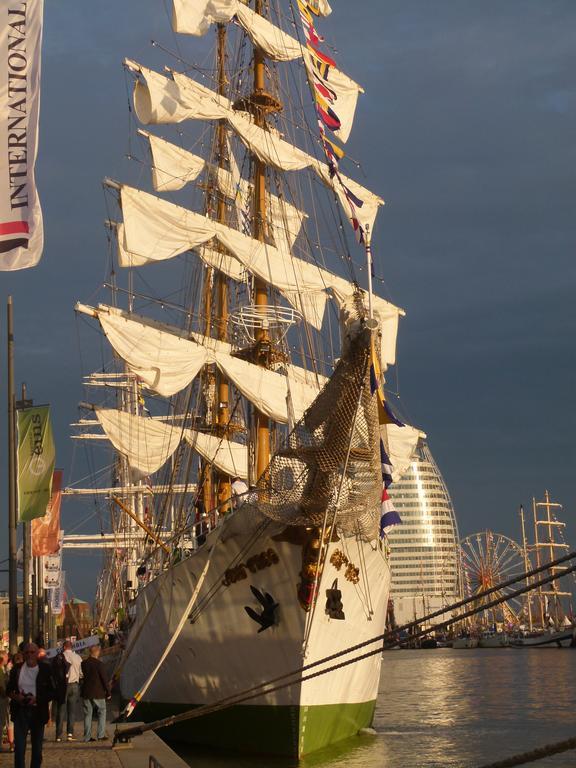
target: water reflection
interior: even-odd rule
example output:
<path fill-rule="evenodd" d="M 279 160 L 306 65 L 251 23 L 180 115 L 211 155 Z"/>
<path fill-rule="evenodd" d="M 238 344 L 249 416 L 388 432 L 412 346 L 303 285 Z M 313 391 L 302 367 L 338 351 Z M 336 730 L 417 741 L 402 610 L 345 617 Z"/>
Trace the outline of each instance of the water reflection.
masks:
<path fill-rule="evenodd" d="M 341 766 L 354 768 L 470 768 L 555 741 L 574 736 L 576 652 L 571 649 L 506 649 L 394 651 L 385 653 L 374 725 L 376 734 L 357 737 L 305 758 L 299 768 L 322 768 Z M 194 768 L 295 768 L 296 763 L 289 760 L 221 755 L 195 748 L 179 749 L 180 753 Z M 538 768 L 575 768 L 576 751 L 537 762 Z"/>

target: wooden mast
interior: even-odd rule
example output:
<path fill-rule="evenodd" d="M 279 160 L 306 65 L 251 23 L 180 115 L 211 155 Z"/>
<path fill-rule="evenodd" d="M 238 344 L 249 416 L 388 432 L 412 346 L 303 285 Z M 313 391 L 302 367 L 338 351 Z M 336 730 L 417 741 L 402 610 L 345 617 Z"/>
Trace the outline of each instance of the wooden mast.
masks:
<path fill-rule="evenodd" d="M 214 305 L 213 294 L 215 288 L 216 297 L 216 331 L 218 340 L 225 340 L 228 315 L 228 295 L 226 279 L 223 273 L 210 267 L 207 271 L 204 288 L 203 303 L 205 316 L 204 335 L 209 338 L 212 333 L 212 317 Z M 231 496 L 229 476 L 219 476 L 217 480 L 217 501 L 214 496 L 215 487 L 215 475 L 212 464 L 203 459 L 201 473 L 203 508 L 207 513 L 214 509 L 215 500 L 221 513 L 228 511 L 221 506 Z M 228 383 L 221 373 L 214 373 L 210 370 L 208 384 L 215 384 L 215 401 L 210 416 L 219 436 L 228 437 Z M 226 29 L 224 24 L 217 24 L 217 56 L 218 90 L 219 95 L 225 95 L 226 87 L 225 63 L 226 57 Z M 216 128 L 217 162 L 219 169 L 224 167 L 226 152 L 226 132 L 224 120 L 219 120 Z M 217 205 L 216 220 L 221 223 L 225 223 L 226 208 L 224 198 L 220 193 L 216 193 Z"/>
<path fill-rule="evenodd" d="M 525 527 L 524 509 L 522 505 L 520 505 L 520 512 L 522 535 L 525 573 L 530 570 L 530 560 L 528 554 L 528 548 Z M 526 598 L 529 626 L 529 631 L 533 632 L 533 627 L 531 597 L 530 593 L 527 593 Z M 528 587 L 530 583 L 528 576 L 526 579 L 526 586 Z"/>
<path fill-rule="evenodd" d="M 266 165 L 254 156 L 254 238 L 262 242 L 266 240 Z M 265 111 L 267 98 L 265 90 L 265 68 L 263 51 L 254 45 L 254 76 L 252 102 L 255 122 L 260 127 L 266 127 Z M 257 410 L 255 416 L 256 448 L 256 468 L 255 476 L 256 482 L 266 470 L 270 460 L 270 426 L 268 417 Z M 269 333 L 263 328 L 256 333 L 255 363 L 267 368 L 269 353 Z M 266 284 L 258 278 L 255 278 L 255 304 L 257 309 L 268 306 L 268 294 Z M 263 0 L 255 0 L 255 12 L 262 16 L 263 8 Z"/>
<path fill-rule="evenodd" d="M 228 381 L 220 371 L 217 375 L 217 400 L 216 404 L 218 432 L 219 437 L 228 439 L 230 434 L 229 423 L 230 414 L 229 407 L 229 386 Z M 226 342 L 228 317 L 228 285 L 226 277 L 222 272 L 218 272 L 216 288 L 217 310 L 217 339 Z M 218 91 L 219 95 L 225 96 L 227 82 L 225 69 L 226 59 L 226 29 L 224 24 L 218 24 L 217 32 L 218 38 Z M 220 473 L 218 481 L 218 509 L 220 514 L 226 513 L 230 509 L 231 491 L 230 476 Z M 218 167 L 224 168 L 226 153 L 226 125 L 225 120 L 220 120 L 217 127 Z M 217 199 L 217 220 L 221 223 L 226 223 L 226 207 L 223 193 L 219 193 Z"/>

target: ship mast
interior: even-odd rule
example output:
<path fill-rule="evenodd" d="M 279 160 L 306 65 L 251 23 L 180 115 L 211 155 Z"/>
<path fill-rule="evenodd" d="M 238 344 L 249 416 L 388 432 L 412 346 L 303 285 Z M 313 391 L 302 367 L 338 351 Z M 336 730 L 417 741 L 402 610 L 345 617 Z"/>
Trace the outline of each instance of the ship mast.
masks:
<path fill-rule="evenodd" d="M 204 334 L 209 337 L 212 331 L 213 293 L 215 289 L 216 307 L 215 328 L 218 341 L 226 341 L 228 317 L 228 286 L 226 277 L 223 272 L 208 268 L 203 298 L 205 318 Z M 231 494 L 230 476 L 220 473 L 216 476 L 217 498 L 214 498 L 214 486 L 215 474 L 210 463 L 204 459 L 202 463 L 202 493 L 205 512 L 213 511 L 215 500 L 220 514 L 225 514 L 229 509 Z M 217 372 L 214 379 L 214 373 L 209 374 L 209 384 L 215 381 L 215 403 L 209 415 L 219 437 L 227 439 L 229 435 L 229 388 L 228 381 L 222 372 Z M 227 81 L 225 69 L 226 61 L 226 28 L 224 24 L 217 24 L 217 60 L 218 94 L 225 97 Z M 219 120 L 216 129 L 216 143 L 217 165 L 219 169 L 225 169 L 226 151 L 226 120 Z M 226 224 L 226 207 L 224 195 L 213 191 L 216 196 L 216 220 L 220 223 Z"/>
<path fill-rule="evenodd" d="M 217 398 L 216 402 L 218 433 L 219 437 L 229 439 L 229 386 L 228 381 L 222 372 L 217 373 Z M 219 271 L 217 277 L 217 323 L 216 328 L 218 341 L 226 341 L 228 317 L 228 283 L 225 275 Z M 226 61 L 226 28 L 224 24 L 218 24 L 217 28 L 218 46 L 217 56 L 218 60 L 218 92 L 221 97 L 225 95 L 227 82 L 225 69 Z M 228 511 L 231 497 L 231 488 L 230 477 L 220 473 L 218 481 L 218 513 L 223 514 Z M 217 135 L 218 167 L 224 168 L 226 152 L 226 123 L 223 119 L 218 122 Z M 217 220 L 221 223 L 226 223 L 226 208 L 224 195 L 219 193 L 217 199 Z"/>
<path fill-rule="evenodd" d="M 253 90 L 251 99 L 255 123 L 264 129 L 267 125 L 265 115 L 267 110 L 280 110 L 280 105 L 265 91 L 265 60 L 263 51 L 254 45 L 254 67 Z M 266 236 L 266 165 L 254 155 L 254 197 L 253 216 L 254 238 L 264 243 Z M 264 474 L 270 462 L 270 430 L 269 417 L 256 409 L 255 418 L 256 447 L 255 476 L 256 481 Z M 270 338 L 263 319 L 262 326 L 256 333 L 256 343 L 253 362 L 263 367 L 268 367 L 270 348 Z M 265 316 L 268 299 L 267 285 L 260 279 L 255 277 L 254 298 L 256 310 Z M 263 16 L 264 0 L 255 0 L 255 12 Z"/>
<path fill-rule="evenodd" d="M 523 546 L 523 552 L 525 572 L 530 571 L 530 562 L 528 554 L 528 549 L 525 526 L 524 510 L 523 505 L 520 505 L 519 514 L 520 512 L 522 534 Z M 532 606 L 531 601 L 531 595 L 527 592 L 526 601 L 529 624 L 529 631 L 533 632 Z M 526 586 L 528 587 L 530 583 L 528 576 L 526 579 Z"/>

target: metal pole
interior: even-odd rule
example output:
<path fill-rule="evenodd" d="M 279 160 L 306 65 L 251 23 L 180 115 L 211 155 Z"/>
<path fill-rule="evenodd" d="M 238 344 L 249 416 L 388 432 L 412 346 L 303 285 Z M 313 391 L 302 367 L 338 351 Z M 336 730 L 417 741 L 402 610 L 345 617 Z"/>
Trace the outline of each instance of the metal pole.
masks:
<path fill-rule="evenodd" d="M 23 623 L 23 638 L 24 642 L 29 642 L 31 638 L 30 631 L 30 606 L 29 602 L 30 580 L 31 533 L 31 522 L 22 521 L 23 537 L 23 603 L 22 607 Z M 21 403 L 17 403 L 14 413 L 15 420 L 18 406 L 24 407 L 26 399 L 26 384 L 22 382 L 21 389 Z"/>
<path fill-rule="evenodd" d="M 36 640 L 38 633 L 38 594 L 37 585 L 38 563 L 38 557 L 32 557 L 33 567 L 31 577 L 32 590 L 31 591 L 31 636 L 33 641 Z"/>
<path fill-rule="evenodd" d="M 10 295 L 7 304 L 7 361 L 8 391 L 7 395 L 8 413 L 8 481 L 9 569 L 9 646 L 11 654 L 16 652 L 18 643 L 18 606 L 17 583 L 17 530 L 16 507 L 15 469 L 15 435 L 14 412 L 14 346 L 12 300 Z"/>
<path fill-rule="evenodd" d="M 23 622 L 23 638 L 24 642 L 29 642 L 31 638 L 30 601 L 30 562 L 31 540 L 31 522 L 22 522 L 23 532 L 23 604 L 22 608 Z"/>
<path fill-rule="evenodd" d="M 37 599 L 38 617 L 37 638 L 44 642 L 44 615 L 45 593 L 43 586 L 43 557 L 37 557 Z"/>

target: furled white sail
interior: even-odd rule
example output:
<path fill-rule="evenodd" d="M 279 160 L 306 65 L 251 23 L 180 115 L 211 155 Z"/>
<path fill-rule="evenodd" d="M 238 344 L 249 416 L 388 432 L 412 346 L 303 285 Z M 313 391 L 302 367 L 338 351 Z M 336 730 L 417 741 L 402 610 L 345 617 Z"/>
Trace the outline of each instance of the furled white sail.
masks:
<path fill-rule="evenodd" d="M 244 282 L 248 274 L 242 263 L 232 256 L 221 252 L 207 245 L 204 245 L 194 250 L 206 265 L 214 268 L 222 272 L 228 277 L 238 282 Z"/>
<path fill-rule="evenodd" d="M 400 480 L 410 466 L 419 438 L 426 436 L 421 431 L 407 424 L 401 427 L 394 424 L 387 424 L 386 429 L 388 440 L 389 456 L 393 470 L 392 474 L 394 482 Z"/>
<path fill-rule="evenodd" d="M 202 158 L 159 137 L 143 131 L 138 132 L 148 140 L 152 157 L 152 178 L 153 186 L 156 191 L 172 191 L 181 189 L 187 184 L 197 178 L 206 166 L 206 161 Z"/>
<path fill-rule="evenodd" d="M 173 28 L 175 32 L 197 35 L 203 35 L 207 33 L 213 23 L 226 23 L 230 21 L 236 12 L 237 0 L 173 0 Z"/>
<path fill-rule="evenodd" d="M 330 291 L 341 305 L 350 300 L 355 287 L 348 281 L 320 267 L 297 258 L 270 245 L 258 241 L 225 225 L 139 190 L 123 185 L 121 189 L 122 208 L 124 217 L 124 246 L 125 250 L 145 263 L 168 259 L 215 238 L 251 272 L 281 292 L 304 316 L 313 327 L 321 328 L 326 300 L 326 291 Z M 383 299 L 374 296 L 373 302 L 382 330 L 382 360 L 384 365 L 394 363 L 399 309 Z"/>
<path fill-rule="evenodd" d="M 303 57 L 313 89 L 319 81 L 328 91 L 321 88 L 323 95 L 328 94 L 341 122 L 341 126 L 333 132 L 343 141 L 347 141 L 352 127 L 358 96 L 364 89 L 335 67 L 326 68 L 321 74 L 313 62 L 313 56 L 309 50 L 296 39 L 256 12 L 239 0 L 219 0 L 200 3 L 192 0 L 174 0 L 173 27 L 176 32 L 200 35 L 207 33 L 211 23 L 225 23 L 235 17 L 255 45 L 264 51 L 267 57 L 277 61 L 288 61 Z"/>
<path fill-rule="evenodd" d="M 232 477 L 239 477 L 245 480 L 248 478 L 248 451 L 245 445 L 193 430 L 186 430 L 184 437 L 196 451 L 207 461 L 214 465 L 222 472 Z"/>
<path fill-rule="evenodd" d="M 262 161 L 282 171 L 294 171 L 309 168 L 317 174 L 324 184 L 334 190 L 347 217 L 350 218 L 350 206 L 342 185 L 333 183 L 326 163 L 320 161 L 281 138 L 277 132 L 261 128 L 254 123 L 246 113 L 234 111 L 228 100 L 183 75 L 173 73 L 173 81 L 134 62 L 127 60 L 126 65 L 142 77 L 136 83 L 134 93 L 134 107 L 139 120 L 144 124 L 178 123 L 188 119 L 226 119 L 245 145 Z M 372 231 L 379 206 L 383 204 L 383 200 L 356 182 L 339 173 L 340 180 L 362 204 L 356 206 L 355 214 L 364 231 Z"/>
<path fill-rule="evenodd" d="M 278 247 L 284 246 L 289 250 L 296 240 L 303 225 L 304 219 L 309 216 L 295 206 L 273 194 L 267 194 L 268 210 L 268 221 L 271 232 Z M 236 169 L 232 172 L 224 169 L 216 168 L 215 173 L 216 182 L 220 192 L 236 203 L 238 226 L 242 229 L 244 216 L 250 213 L 253 197 L 253 185 L 241 177 Z"/>
<path fill-rule="evenodd" d="M 159 192 L 176 191 L 193 181 L 206 169 L 212 170 L 219 191 L 225 196 L 238 203 L 238 208 L 249 209 L 253 193 L 251 184 L 236 173 L 215 167 L 213 168 L 202 158 L 146 131 L 140 130 L 139 133 L 148 140 L 152 158 L 152 180 L 154 189 Z M 269 207 L 269 223 L 275 239 L 283 240 L 291 246 L 295 241 L 307 215 L 286 201 L 273 194 L 269 194 L 267 200 Z"/>
<path fill-rule="evenodd" d="M 290 379 L 286 376 L 220 352 L 215 352 L 215 360 L 219 368 L 241 393 L 254 404 L 257 409 L 275 421 L 281 423 L 288 423 L 288 408 L 287 404 L 288 388 L 290 386 L 290 397 L 295 420 L 300 419 L 303 414 L 316 397 L 318 393 L 318 389 L 301 381 Z"/>
<path fill-rule="evenodd" d="M 157 471 L 175 452 L 182 438 L 182 428 L 161 422 L 149 417 L 143 417 L 115 409 L 106 409 L 97 407 L 95 411 L 99 422 L 108 438 L 114 447 L 127 458 L 130 467 L 144 475 L 148 475 Z"/>
<path fill-rule="evenodd" d="M 131 370 L 151 389 L 163 396 L 170 396 L 183 389 L 193 380 L 204 364 L 215 363 L 236 388 L 262 412 L 279 423 L 288 423 L 287 397 L 289 389 L 295 418 L 299 419 L 318 394 L 318 388 L 305 382 L 301 375 L 291 376 L 265 369 L 252 363 L 231 356 L 227 350 L 231 348 L 225 343 L 194 334 L 194 340 L 183 335 L 176 328 L 104 305 L 100 305 L 93 313 L 97 316 L 108 339 L 116 351 L 125 361 Z"/>
<path fill-rule="evenodd" d="M 286 293 L 286 297 L 301 311 L 308 322 L 316 328 L 321 328 L 326 300 L 325 290 L 327 286 L 318 268 L 287 253 L 280 253 L 275 247 L 258 241 L 211 219 L 144 192 L 125 186 L 121 186 L 121 197 L 124 220 L 124 252 L 130 254 L 130 263 L 119 262 L 121 266 L 133 266 L 136 259 L 142 264 L 170 259 L 188 250 L 204 244 L 215 238 L 248 269 L 269 284 Z"/>
<path fill-rule="evenodd" d="M 173 30 L 178 33 L 197 35 L 205 35 L 213 23 L 227 23 L 235 16 L 254 44 L 263 50 L 267 57 L 277 61 L 289 61 L 302 56 L 302 46 L 300 42 L 254 11 L 240 0 L 173 0 Z"/>
<path fill-rule="evenodd" d="M 102 307 L 97 312 L 98 318 L 107 337 L 114 349 L 125 361 L 131 370 L 151 389 L 163 396 L 170 396 L 183 389 L 193 380 L 210 357 L 210 352 L 192 341 L 178 334 L 177 328 L 169 332 L 162 329 L 161 325 L 133 315 L 128 315 L 109 307 Z"/>

